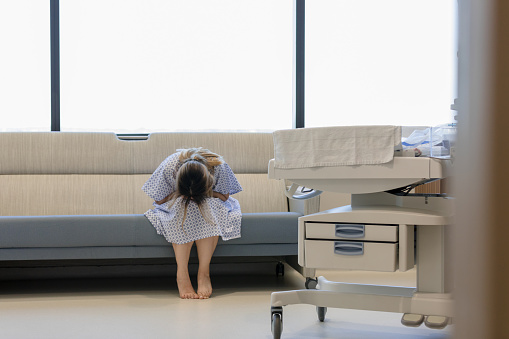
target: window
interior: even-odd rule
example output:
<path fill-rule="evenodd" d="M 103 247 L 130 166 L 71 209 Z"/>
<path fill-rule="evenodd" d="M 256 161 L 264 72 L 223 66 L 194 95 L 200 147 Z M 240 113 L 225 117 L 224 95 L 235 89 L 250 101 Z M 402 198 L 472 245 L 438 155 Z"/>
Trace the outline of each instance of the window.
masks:
<path fill-rule="evenodd" d="M 452 122 L 453 112 L 449 109 L 455 98 L 456 75 L 456 0 L 314 0 L 306 2 L 306 80 L 305 123 L 306 127 L 338 125 L 371 125 L 386 124 L 416 126 L 431 126 Z"/>
<path fill-rule="evenodd" d="M 30 0 L 0 1 L 0 45 L 2 49 L 0 56 L 0 131 L 49 131 L 51 118 L 50 59 L 50 44 L 49 1 Z"/>
<path fill-rule="evenodd" d="M 60 0 L 61 94 L 61 131 L 112 131 L 122 133 L 139 133 L 161 131 L 211 130 L 215 131 L 236 130 L 259 131 L 292 128 L 293 1 L 258 0 L 254 1 L 222 0 L 166 1 L 156 0 Z"/>

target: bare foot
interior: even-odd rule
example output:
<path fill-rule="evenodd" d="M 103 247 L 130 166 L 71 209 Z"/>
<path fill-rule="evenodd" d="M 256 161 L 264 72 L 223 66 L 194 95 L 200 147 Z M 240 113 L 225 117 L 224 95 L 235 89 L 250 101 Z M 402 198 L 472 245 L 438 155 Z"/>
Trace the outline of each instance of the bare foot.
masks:
<path fill-rule="evenodd" d="M 199 296 L 195 292 L 191 282 L 188 274 L 181 274 L 177 273 L 177 284 L 180 296 L 180 298 L 185 299 L 198 299 Z"/>
<path fill-rule="evenodd" d="M 198 287 L 197 292 L 199 300 L 200 299 L 209 299 L 212 293 L 212 288 L 211 283 L 210 276 L 211 275 L 198 272 L 197 280 L 198 282 Z"/>

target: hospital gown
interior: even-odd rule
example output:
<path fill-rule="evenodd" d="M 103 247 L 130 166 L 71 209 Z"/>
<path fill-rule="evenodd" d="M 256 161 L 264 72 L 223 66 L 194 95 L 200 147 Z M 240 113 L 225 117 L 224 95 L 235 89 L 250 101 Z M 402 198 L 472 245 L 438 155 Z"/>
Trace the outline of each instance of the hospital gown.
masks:
<path fill-rule="evenodd" d="M 241 210 L 238 201 L 230 196 L 226 201 L 216 198 L 207 198 L 202 208 L 205 218 L 195 202 L 190 201 L 184 223 L 182 224 L 184 213 L 184 204 L 182 197 L 178 198 L 174 204 L 167 202 L 160 205 L 154 202 L 154 208 L 147 211 L 145 215 L 155 228 L 158 234 L 162 235 L 169 243 L 182 244 L 214 236 L 220 236 L 224 241 L 240 237 L 241 233 Z M 171 155 L 163 161 L 141 189 L 155 201 L 159 201 L 176 191 L 176 174 L 181 165 L 179 161 L 180 151 Z M 243 190 L 230 167 L 225 163 L 214 167 L 214 182 L 213 191 L 223 194 L 232 195 Z"/>

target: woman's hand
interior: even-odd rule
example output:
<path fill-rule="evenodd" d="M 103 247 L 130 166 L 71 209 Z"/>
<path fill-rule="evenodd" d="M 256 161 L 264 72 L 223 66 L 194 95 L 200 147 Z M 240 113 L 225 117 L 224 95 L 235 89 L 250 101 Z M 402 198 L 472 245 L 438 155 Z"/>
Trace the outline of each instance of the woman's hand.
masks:
<path fill-rule="evenodd" d="M 213 197 L 216 198 L 218 198 L 222 200 L 223 201 L 224 201 L 228 200 L 229 196 L 229 194 L 222 194 L 214 191 L 213 193 Z"/>

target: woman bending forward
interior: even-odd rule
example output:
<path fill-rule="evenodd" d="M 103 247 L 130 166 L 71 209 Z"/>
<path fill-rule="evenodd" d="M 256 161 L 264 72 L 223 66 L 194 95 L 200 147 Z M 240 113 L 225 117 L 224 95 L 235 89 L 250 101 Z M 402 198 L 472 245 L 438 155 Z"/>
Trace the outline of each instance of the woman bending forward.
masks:
<path fill-rule="evenodd" d="M 155 208 L 147 211 L 145 215 L 155 228 L 158 234 L 163 235 L 168 242 L 172 243 L 177 264 L 177 281 L 180 297 L 184 299 L 208 299 L 212 292 L 210 277 L 210 261 L 217 244 L 219 235 L 224 241 L 240 237 L 241 219 L 241 212 L 239 202 L 230 196 L 243 190 L 233 172 L 220 156 L 202 148 L 192 148 L 178 151 L 165 159 L 143 186 L 142 190 L 153 199 Z M 199 263 L 197 281 L 198 287 L 196 293 L 189 278 L 188 264 L 191 248 L 196 243 Z"/>

